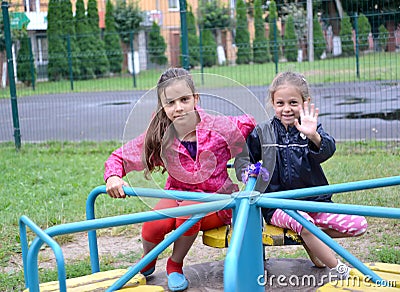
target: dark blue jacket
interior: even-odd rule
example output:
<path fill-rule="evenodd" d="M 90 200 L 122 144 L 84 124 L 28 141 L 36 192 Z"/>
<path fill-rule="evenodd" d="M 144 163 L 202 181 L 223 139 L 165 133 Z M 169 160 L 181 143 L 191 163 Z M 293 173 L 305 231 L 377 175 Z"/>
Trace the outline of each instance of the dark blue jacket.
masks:
<path fill-rule="evenodd" d="M 290 190 L 317 186 L 328 185 L 328 181 L 322 169 L 321 164 L 332 156 L 336 149 L 334 138 L 324 131 L 320 123 L 318 124 L 317 131 L 321 137 L 321 144 L 320 149 L 294 127 L 289 127 L 287 131 L 280 120 L 275 117 L 271 121 L 262 123 L 257 126 L 247 138 L 248 153 L 242 153 L 235 161 L 236 174 L 240 180 L 241 170 L 250 163 L 255 163 L 261 160 L 263 165 L 271 174 L 269 184 L 261 182 L 259 178 L 257 182 L 256 190 L 263 193 Z M 303 198 L 307 200 L 326 202 L 331 202 L 332 193 L 313 197 Z M 263 209 L 262 212 L 267 223 L 269 223 L 275 209 Z"/>

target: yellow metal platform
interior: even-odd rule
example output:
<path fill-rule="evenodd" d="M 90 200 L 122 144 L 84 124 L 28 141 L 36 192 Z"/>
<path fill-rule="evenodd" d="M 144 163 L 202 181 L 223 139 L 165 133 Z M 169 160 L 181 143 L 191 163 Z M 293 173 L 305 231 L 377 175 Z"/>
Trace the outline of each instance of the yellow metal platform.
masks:
<path fill-rule="evenodd" d="M 80 277 L 69 279 L 66 280 L 67 288 L 67 292 L 91 292 L 104 291 L 113 284 L 117 280 L 127 272 L 127 269 L 117 269 L 115 270 L 106 271 Z M 119 291 L 130 292 L 141 292 L 139 291 L 148 292 L 157 292 L 164 291 L 163 287 L 159 286 L 152 286 L 146 285 L 146 279 L 142 274 L 137 274 Z M 52 292 L 59 291 L 59 283 L 60 282 L 56 281 L 49 282 L 40 284 L 40 292 Z M 26 292 L 30 290 L 28 289 L 23 291 Z"/>
<path fill-rule="evenodd" d="M 284 229 L 271 225 L 265 225 L 262 234 L 262 241 L 264 245 L 269 246 L 295 245 L 301 244 L 302 242 L 301 237 L 294 232 L 290 230 Z M 232 231 L 229 226 L 224 226 L 209 230 L 203 232 L 203 244 L 213 247 L 219 248 L 223 248 L 228 247 Z"/>
<path fill-rule="evenodd" d="M 349 280 L 344 280 L 336 281 L 328 283 L 321 287 L 315 290 L 319 292 L 342 291 L 351 291 L 355 292 L 362 291 L 387 291 L 391 292 L 400 291 L 400 265 L 393 264 L 379 263 L 370 263 L 365 266 L 367 266 L 378 275 L 383 279 L 387 281 L 387 286 L 379 285 L 379 283 L 374 283 L 366 280 L 364 276 L 357 271 L 357 273 L 351 273 Z"/>

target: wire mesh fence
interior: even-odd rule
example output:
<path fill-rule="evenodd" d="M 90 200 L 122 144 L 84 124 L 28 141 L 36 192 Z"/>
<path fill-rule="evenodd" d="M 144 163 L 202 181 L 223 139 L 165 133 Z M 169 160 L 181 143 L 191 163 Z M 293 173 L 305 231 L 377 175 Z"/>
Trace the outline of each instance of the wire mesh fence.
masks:
<path fill-rule="evenodd" d="M 64 0 L 55 7 L 51 0 L 47 6 L 27 11 L 26 6 L 12 3 L 8 10 L 11 22 L 13 58 L 20 127 L 22 141 L 73 140 L 120 140 L 131 110 L 145 93 L 156 85 L 159 75 L 170 66 L 182 66 L 182 36 L 179 7 L 153 9 L 148 1 L 139 1 L 138 6 L 122 9 L 116 2 L 109 15 L 104 3 L 87 1 L 86 9 Z M 324 10 L 324 5 L 314 10 L 312 30 L 305 10 L 277 6 L 277 17 L 273 18 L 269 7 L 262 6 L 261 15 L 255 7 L 245 7 L 245 23 L 240 18 L 239 8 L 222 5 L 224 18 L 223 24 L 208 23 L 207 10 L 188 1 L 187 20 L 187 36 L 190 71 L 194 74 L 213 74 L 230 79 L 250 89 L 261 104 L 265 106 L 268 85 L 278 72 L 289 70 L 304 73 L 311 87 L 312 100 L 320 109 L 320 119 L 325 129 L 339 141 L 351 141 L 356 143 L 367 140 L 398 140 L 400 128 L 399 57 L 400 44 L 399 11 L 388 13 L 361 13 L 349 11 L 333 16 Z M 2 87 L 0 91 L 0 141 L 12 141 L 14 137 L 13 113 L 11 109 L 7 56 L 2 45 Z M 129 12 L 131 24 L 135 11 L 140 19 L 134 29 L 128 29 L 118 17 Z M 229 96 L 233 88 L 226 88 L 224 95 Z"/>

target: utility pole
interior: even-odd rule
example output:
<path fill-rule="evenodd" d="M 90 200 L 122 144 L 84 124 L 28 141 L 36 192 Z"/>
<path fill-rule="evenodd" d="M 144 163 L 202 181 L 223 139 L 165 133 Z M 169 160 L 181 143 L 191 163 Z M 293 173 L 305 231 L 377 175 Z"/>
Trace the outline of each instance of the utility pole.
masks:
<path fill-rule="evenodd" d="M 307 0 L 307 19 L 308 39 L 308 60 L 309 62 L 313 62 L 314 60 L 314 48 L 313 29 L 313 17 L 312 0 Z"/>
<path fill-rule="evenodd" d="M 21 138 L 20 131 L 18 110 L 16 89 L 14 69 L 13 62 L 12 45 L 10 25 L 8 7 L 9 9 L 9 5 L 7 1 L 3 1 L 1 5 L 4 25 L 4 31 L 6 50 L 8 74 L 10 91 L 12 112 L 13 121 L 14 129 L 14 138 L 15 142 L 16 150 L 19 151 L 21 147 Z"/>

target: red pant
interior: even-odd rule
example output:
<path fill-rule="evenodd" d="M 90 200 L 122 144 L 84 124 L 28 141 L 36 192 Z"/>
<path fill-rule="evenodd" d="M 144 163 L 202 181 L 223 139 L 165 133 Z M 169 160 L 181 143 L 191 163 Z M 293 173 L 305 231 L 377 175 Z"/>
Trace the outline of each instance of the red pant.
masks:
<path fill-rule="evenodd" d="M 169 233 L 177 228 L 184 222 L 188 219 L 188 215 L 184 217 L 172 218 L 168 218 L 160 220 L 145 222 L 142 227 L 142 238 L 147 241 L 156 244 L 160 243 L 164 239 L 165 235 Z M 196 223 L 183 234 L 185 236 L 190 236 L 196 234 L 200 231 L 204 231 L 225 225 L 216 212 L 208 214 Z M 198 204 L 201 202 L 187 201 L 180 201 L 169 199 L 161 199 L 152 210 L 159 210 L 163 209 L 196 204 Z"/>

